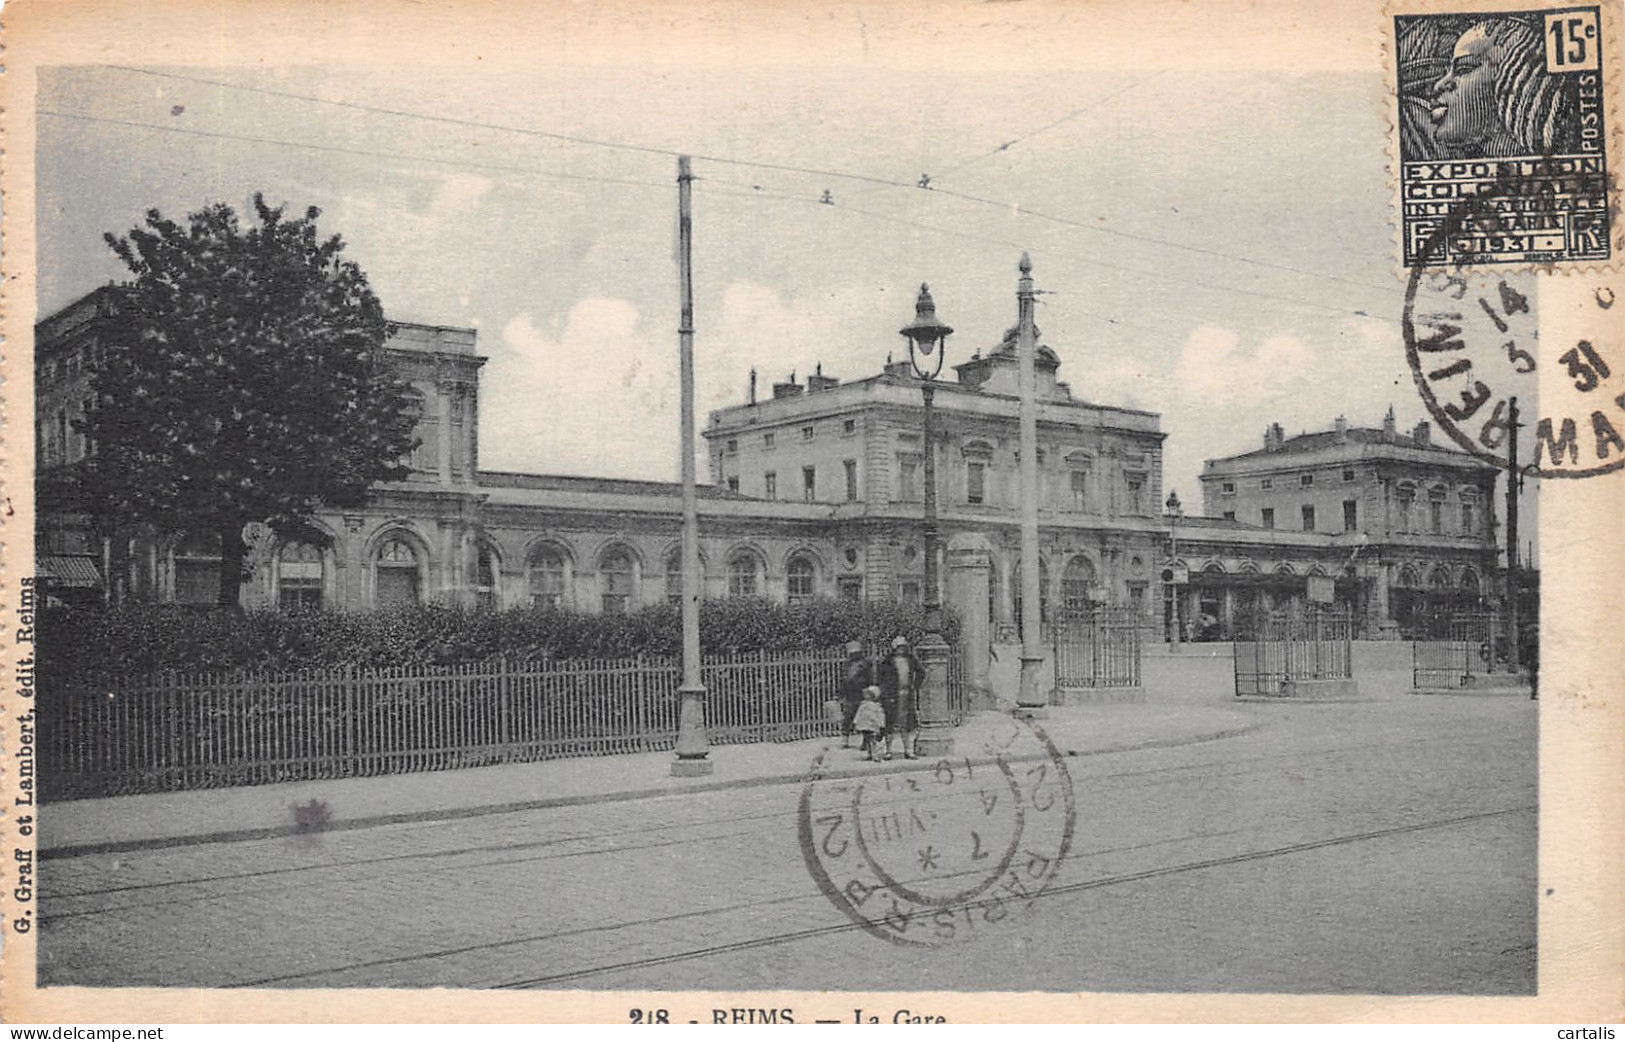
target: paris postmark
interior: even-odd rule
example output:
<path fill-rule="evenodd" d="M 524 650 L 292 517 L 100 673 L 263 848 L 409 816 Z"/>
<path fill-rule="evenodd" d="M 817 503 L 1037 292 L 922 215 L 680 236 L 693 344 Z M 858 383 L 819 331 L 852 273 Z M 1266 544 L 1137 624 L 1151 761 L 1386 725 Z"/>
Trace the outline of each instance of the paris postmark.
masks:
<path fill-rule="evenodd" d="M 801 794 L 798 818 L 800 845 L 809 871 L 827 898 L 863 930 L 897 944 L 934 947 L 964 941 L 1023 915 L 1054 883 L 1073 841 L 1076 809 L 1075 794 L 1063 755 L 1037 725 L 1025 719 L 1005 717 L 978 748 L 901 773 L 834 772 L 823 753 L 814 764 Z"/>

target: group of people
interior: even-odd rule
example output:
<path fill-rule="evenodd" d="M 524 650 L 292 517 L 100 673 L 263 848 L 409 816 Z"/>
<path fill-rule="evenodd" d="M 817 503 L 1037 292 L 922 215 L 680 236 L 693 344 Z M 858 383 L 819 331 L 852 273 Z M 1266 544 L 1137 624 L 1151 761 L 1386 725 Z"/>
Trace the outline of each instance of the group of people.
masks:
<path fill-rule="evenodd" d="M 919 727 L 918 703 L 925 672 L 905 637 L 899 636 L 893 640 L 886 656 L 877 662 L 869 659 L 861 642 L 852 641 L 846 647 L 847 657 L 840 688 L 843 746 L 850 748 L 854 732 L 861 736 L 861 748 L 869 760 L 892 759 L 895 739 L 901 738 L 902 754 L 906 759 L 917 759 L 915 744 Z"/>

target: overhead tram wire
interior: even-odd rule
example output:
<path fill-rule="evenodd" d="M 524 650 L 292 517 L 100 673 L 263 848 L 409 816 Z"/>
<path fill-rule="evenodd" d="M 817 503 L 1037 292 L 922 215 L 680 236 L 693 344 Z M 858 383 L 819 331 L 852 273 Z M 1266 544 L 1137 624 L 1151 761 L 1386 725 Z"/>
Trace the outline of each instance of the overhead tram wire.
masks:
<path fill-rule="evenodd" d="M 753 184 L 702 177 L 696 179 L 702 182 L 742 185 L 752 191 L 722 191 L 715 193 L 761 200 L 779 200 L 813 206 L 828 206 L 836 210 L 946 235 L 1076 260 L 1097 267 L 1157 280 L 1195 287 L 1215 292 L 1253 297 L 1299 306 L 1342 316 L 1354 317 L 1397 325 L 1400 321 L 1372 314 L 1363 310 L 1259 291 L 1215 284 L 1149 269 L 1133 268 L 1069 251 L 1017 240 L 1000 238 L 939 226 L 856 207 L 836 201 L 828 204 L 815 198 L 773 191 Z M 1097 319 L 1116 325 L 1124 325 L 1160 332 L 1144 324 L 1114 317 L 1092 314 Z"/>
<path fill-rule="evenodd" d="M 163 124 L 41 109 L 38 115 L 200 138 L 212 138 L 372 158 L 430 163 L 444 166 L 514 173 L 543 179 L 575 181 L 665 190 L 670 186 L 659 182 L 545 171 L 532 167 L 370 150 L 216 131 L 206 131 Z M 1082 261 L 1101 268 L 1222 293 L 1266 299 L 1332 313 L 1386 322 L 1396 322 L 1363 311 L 1271 293 L 1215 284 L 1148 269 L 1136 269 L 1059 249 L 1033 246 L 1051 255 Z M 929 231 L 1016 248 L 1029 248 L 1025 243 L 951 229 L 834 202 L 828 204 L 812 198 L 769 190 L 759 185 L 702 176 L 696 180 L 747 187 L 750 191 L 720 193 L 748 198 L 777 199 L 811 205 L 831 205 L 846 212 Z M 1095 319 L 1118 326 L 1132 326 L 1154 332 L 1162 332 L 1130 320 L 1094 314 Z"/>
<path fill-rule="evenodd" d="M 77 121 L 126 127 L 200 138 L 212 138 L 373 158 L 429 163 L 455 167 L 516 173 L 539 178 L 587 182 L 667 190 L 670 186 L 664 182 L 646 181 L 544 171 L 530 167 L 379 151 L 230 133 L 221 131 L 206 131 L 183 127 L 44 109 L 39 109 L 37 115 Z"/>
<path fill-rule="evenodd" d="M 715 155 L 563 133 L 362 104 L 196 76 L 123 65 L 100 66 L 136 74 L 193 83 L 369 113 L 542 138 L 585 146 L 669 157 L 688 155 L 696 162 L 708 162 L 919 191 L 929 191 L 942 196 L 1073 227 L 1077 229 L 1303 276 L 1387 291 L 1394 289 L 1326 272 L 1229 253 L 1223 251 L 1092 224 L 961 191 L 871 175 Z"/>

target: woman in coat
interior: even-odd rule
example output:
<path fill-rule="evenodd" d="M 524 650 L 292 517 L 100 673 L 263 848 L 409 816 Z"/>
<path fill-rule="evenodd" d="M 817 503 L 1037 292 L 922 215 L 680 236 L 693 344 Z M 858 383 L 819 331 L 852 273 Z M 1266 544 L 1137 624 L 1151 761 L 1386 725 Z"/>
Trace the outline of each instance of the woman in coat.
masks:
<path fill-rule="evenodd" d="M 887 719 L 885 759 L 891 759 L 893 736 L 902 736 L 903 754 L 906 759 L 917 759 L 914 745 L 918 729 L 918 699 L 923 680 L 923 670 L 919 661 L 911 651 L 908 640 L 900 635 L 893 640 L 890 653 L 879 665 L 878 680 Z"/>

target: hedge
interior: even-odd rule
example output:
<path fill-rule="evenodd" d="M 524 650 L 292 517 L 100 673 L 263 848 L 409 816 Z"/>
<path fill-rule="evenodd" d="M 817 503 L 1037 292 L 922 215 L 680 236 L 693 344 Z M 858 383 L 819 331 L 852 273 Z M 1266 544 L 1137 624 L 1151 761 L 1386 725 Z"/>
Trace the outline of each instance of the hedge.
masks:
<path fill-rule="evenodd" d="M 529 608 L 484 613 L 436 605 L 352 613 L 203 610 L 164 605 L 136 605 L 111 610 L 51 609 L 42 615 L 38 647 L 41 679 L 47 682 L 91 675 L 213 671 L 247 668 L 291 669 L 343 665 L 367 668 L 419 664 L 457 664 L 495 658 L 619 658 L 637 655 L 674 656 L 681 653 L 681 618 L 676 606 L 658 604 L 621 617 Z M 790 606 L 751 598 L 704 602 L 700 613 L 703 651 L 828 649 L 856 639 L 878 649 L 899 633 L 916 642 L 924 634 L 922 607 L 894 602 L 854 603 L 830 600 Z M 952 644 L 957 638 L 958 620 L 944 609 L 943 634 Z"/>

